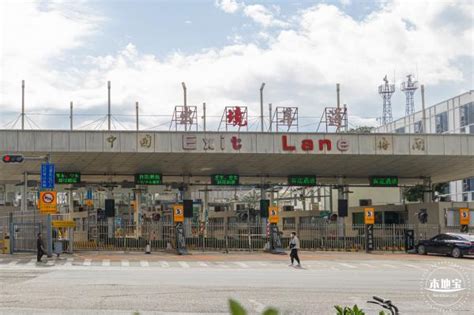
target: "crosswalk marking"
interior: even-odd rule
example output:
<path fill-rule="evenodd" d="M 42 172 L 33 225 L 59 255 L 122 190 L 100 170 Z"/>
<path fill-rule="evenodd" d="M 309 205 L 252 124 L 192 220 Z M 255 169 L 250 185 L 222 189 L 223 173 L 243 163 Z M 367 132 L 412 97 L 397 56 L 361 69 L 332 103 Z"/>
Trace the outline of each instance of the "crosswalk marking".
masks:
<path fill-rule="evenodd" d="M 140 265 L 143 267 L 149 267 L 149 265 L 148 261 L 146 261 L 142 260 L 141 262 L 140 260 Z"/>
<path fill-rule="evenodd" d="M 72 266 L 73 258 L 67 258 L 67 259 L 63 266 L 70 267 L 68 266 Z"/>
<path fill-rule="evenodd" d="M 398 268 L 397 267 L 393 265 L 387 264 L 382 264 L 382 266 L 394 269 Z"/>
<path fill-rule="evenodd" d="M 110 260 L 108 259 L 103 259 L 102 262 L 102 266 L 110 266 Z"/>
<path fill-rule="evenodd" d="M 355 266 L 350 264 L 344 263 L 338 263 L 339 265 L 353 269 L 358 268 Z"/>
<path fill-rule="evenodd" d="M 198 265 L 202 267 L 208 267 L 208 265 L 206 263 L 202 262 L 198 262 Z"/>
<path fill-rule="evenodd" d="M 10 262 L 7 264 L 10 266 L 16 265 L 19 261 L 17 260 L 14 260 Z"/>
<path fill-rule="evenodd" d="M 35 259 L 31 259 L 26 265 L 30 266 L 35 264 L 37 260 Z"/>
<path fill-rule="evenodd" d="M 190 268 L 189 264 L 185 262 L 181 261 L 179 261 L 178 264 L 183 268 Z"/>
<path fill-rule="evenodd" d="M 127 260 L 122 260 L 121 262 L 121 266 L 124 267 L 128 267 L 130 266 L 130 262 Z"/>
<path fill-rule="evenodd" d="M 84 266 L 91 266 L 92 260 L 90 259 L 85 259 L 83 263 Z"/>
<path fill-rule="evenodd" d="M 53 260 L 48 260 L 46 263 L 46 265 L 51 266 L 55 265 L 55 262 L 57 261 Z"/>
<path fill-rule="evenodd" d="M 249 268 L 249 265 L 246 264 L 242 262 L 235 262 L 235 264 L 243 268 Z"/>
<path fill-rule="evenodd" d="M 161 268 L 162 267 L 166 268 L 170 267 L 168 262 L 164 261 L 160 261 Z"/>
<path fill-rule="evenodd" d="M 366 263 L 360 263 L 361 266 L 370 267 L 368 268 L 373 268 L 376 266 Z"/>
<path fill-rule="evenodd" d="M 404 263 L 403 265 L 407 267 L 418 269 L 423 270 L 425 269 L 423 268 L 422 267 L 410 264 L 408 264 Z"/>

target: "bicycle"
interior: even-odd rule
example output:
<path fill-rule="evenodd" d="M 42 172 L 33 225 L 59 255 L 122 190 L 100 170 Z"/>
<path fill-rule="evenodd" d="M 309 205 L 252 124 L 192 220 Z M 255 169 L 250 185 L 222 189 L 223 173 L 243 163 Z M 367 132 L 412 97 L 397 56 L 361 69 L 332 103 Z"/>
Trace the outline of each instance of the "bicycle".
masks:
<path fill-rule="evenodd" d="M 375 301 L 367 301 L 367 303 L 375 304 L 381 306 L 381 307 L 390 311 L 391 315 L 399 315 L 399 313 L 398 308 L 394 305 L 392 304 L 391 300 L 386 300 L 382 298 L 375 296 L 373 296 L 373 300 Z"/>

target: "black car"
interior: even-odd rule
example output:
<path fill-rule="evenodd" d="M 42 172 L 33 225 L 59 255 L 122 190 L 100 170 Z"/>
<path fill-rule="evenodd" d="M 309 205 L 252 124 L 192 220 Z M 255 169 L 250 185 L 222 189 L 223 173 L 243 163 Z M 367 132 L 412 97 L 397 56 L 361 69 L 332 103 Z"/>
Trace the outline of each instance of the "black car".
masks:
<path fill-rule="evenodd" d="M 460 258 L 464 255 L 474 255 L 474 234 L 450 233 L 442 233 L 444 234 L 439 234 L 428 240 L 421 240 L 417 245 L 417 252 L 422 255 L 430 253 L 443 254 L 451 255 L 456 258 Z"/>

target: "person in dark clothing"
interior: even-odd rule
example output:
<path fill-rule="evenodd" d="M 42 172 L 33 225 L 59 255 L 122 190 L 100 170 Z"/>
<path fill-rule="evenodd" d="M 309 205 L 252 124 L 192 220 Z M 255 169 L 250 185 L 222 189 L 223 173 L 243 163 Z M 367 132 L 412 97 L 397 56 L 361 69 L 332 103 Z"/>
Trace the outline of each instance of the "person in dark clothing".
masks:
<path fill-rule="evenodd" d="M 291 251 L 290 254 L 291 263 L 290 266 L 293 266 L 294 261 L 296 260 L 297 264 L 297 267 L 301 267 L 300 258 L 299 260 L 298 254 L 298 250 L 300 247 L 299 240 L 295 232 L 292 232 L 291 235 L 291 239 L 289 245 Z"/>
<path fill-rule="evenodd" d="M 42 257 L 45 253 L 44 244 L 41 235 L 41 233 L 38 233 L 37 238 L 37 262 L 41 262 L 41 259 Z"/>

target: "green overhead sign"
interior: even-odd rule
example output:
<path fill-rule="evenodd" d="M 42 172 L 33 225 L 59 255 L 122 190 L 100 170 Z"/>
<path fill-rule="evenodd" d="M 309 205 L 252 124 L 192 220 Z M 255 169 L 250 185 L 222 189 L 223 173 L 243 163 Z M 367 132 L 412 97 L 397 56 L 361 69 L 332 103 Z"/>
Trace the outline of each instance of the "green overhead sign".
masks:
<path fill-rule="evenodd" d="M 55 183 L 58 184 L 75 184 L 80 183 L 81 179 L 81 173 L 77 172 L 55 172 Z"/>
<path fill-rule="evenodd" d="M 239 185 L 239 175 L 231 174 L 216 174 L 211 176 L 211 184 L 214 185 L 221 185 L 234 186 Z"/>
<path fill-rule="evenodd" d="M 316 176 L 312 175 L 291 175 L 293 176 L 288 176 L 288 185 L 293 186 L 315 186 L 317 181 L 316 180 Z"/>
<path fill-rule="evenodd" d="M 146 174 L 135 174 L 135 184 L 138 185 L 161 185 L 162 183 L 162 176 L 161 174 L 153 173 L 148 173 Z"/>
<path fill-rule="evenodd" d="M 373 176 L 369 177 L 369 185 L 373 187 L 398 187 L 399 183 L 399 180 L 397 176 Z"/>

